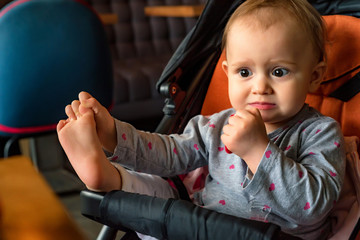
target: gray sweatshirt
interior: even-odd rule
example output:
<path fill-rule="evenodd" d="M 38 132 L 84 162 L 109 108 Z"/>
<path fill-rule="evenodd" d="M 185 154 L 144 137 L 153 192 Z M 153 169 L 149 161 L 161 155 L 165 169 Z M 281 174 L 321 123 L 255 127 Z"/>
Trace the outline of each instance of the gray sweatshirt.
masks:
<path fill-rule="evenodd" d="M 235 113 L 235 109 L 228 109 L 207 117 L 199 115 L 190 120 L 182 134 L 162 135 L 135 130 L 131 125 L 116 120 L 118 145 L 112 158 L 122 165 L 133 170 L 163 176 L 171 176 L 186 173 L 202 166 L 208 165 L 209 170 L 204 189 L 194 195 L 196 203 L 212 210 L 244 218 L 273 223 L 279 225 L 283 231 L 306 239 L 317 239 L 325 237 L 331 226 L 328 215 L 334 204 L 339 198 L 345 171 L 345 148 L 342 133 L 337 122 L 331 118 L 322 115 L 306 104 L 299 113 L 284 126 L 268 134 L 270 140 L 255 174 L 251 173 L 246 164 L 239 156 L 225 151 L 225 147 L 220 138 L 223 126 L 227 124 L 228 118 Z"/>

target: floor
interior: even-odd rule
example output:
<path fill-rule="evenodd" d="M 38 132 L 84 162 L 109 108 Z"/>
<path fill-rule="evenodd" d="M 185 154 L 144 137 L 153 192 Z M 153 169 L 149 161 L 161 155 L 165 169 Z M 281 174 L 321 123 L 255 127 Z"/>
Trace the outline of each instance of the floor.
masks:
<path fill-rule="evenodd" d="M 80 197 L 79 193 L 74 193 L 72 194 L 60 196 L 60 199 L 68 211 L 70 215 L 75 221 L 76 223 L 79 227 L 84 232 L 85 236 L 87 236 L 89 240 L 95 240 L 97 237 L 102 227 L 102 225 L 85 217 L 81 214 L 80 207 L 81 207 L 80 202 Z"/>
<path fill-rule="evenodd" d="M 90 240 L 95 240 L 100 232 L 103 225 L 92 220 L 87 218 L 81 214 L 81 207 L 80 196 L 77 192 L 72 194 L 60 196 L 60 199 L 63 204 L 68 211 L 70 215 L 75 221 L 79 228 L 83 231 L 85 236 Z M 121 239 L 122 235 L 124 234 L 120 231 L 117 235 L 116 239 Z"/>

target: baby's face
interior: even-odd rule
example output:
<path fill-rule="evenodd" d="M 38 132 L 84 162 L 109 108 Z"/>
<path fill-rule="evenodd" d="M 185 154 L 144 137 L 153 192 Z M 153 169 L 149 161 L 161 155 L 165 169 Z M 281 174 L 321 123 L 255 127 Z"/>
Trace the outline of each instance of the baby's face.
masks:
<path fill-rule="evenodd" d="M 240 19 L 236 21 L 230 29 L 226 47 L 227 60 L 223 64 L 223 69 L 227 74 L 229 82 L 229 94 L 230 102 L 235 110 L 243 109 L 248 105 L 258 108 L 265 123 L 268 132 L 282 126 L 296 114 L 303 107 L 305 99 L 309 89 L 317 87 L 313 81 L 320 73 L 316 69 L 318 64 L 315 58 L 313 48 L 311 42 L 306 38 L 306 34 L 298 28 L 294 22 L 290 21 L 276 23 L 267 29 L 251 27 Z"/>

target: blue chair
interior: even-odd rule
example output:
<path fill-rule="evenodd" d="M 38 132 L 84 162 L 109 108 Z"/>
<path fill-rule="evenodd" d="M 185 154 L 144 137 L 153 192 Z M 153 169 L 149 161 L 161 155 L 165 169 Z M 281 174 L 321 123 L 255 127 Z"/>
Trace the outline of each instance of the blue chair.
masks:
<path fill-rule="evenodd" d="M 86 2 L 79 0 L 17 0 L 6 5 L 0 12 L 0 137 L 7 139 L 4 149 L 4 156 L 7 157 L 11 148 L 19 139 L 31 137 L 36 139 L 46 133 L 52 135 L 51 140 L 47 138 L 39 141 L 46 146 L 39 146 L 38 140 L 31 140 L 33 161 L 37 163 L 41 171 L 41 163 L 54 162 L 48 157 L 60 158 L 54 155 L 63 153 L 57 141 L 55 129 L 59 120 L 65 118 L 64 107 L 76 98 L 80 91 L 88 91 L 104 105 L 110 107 L 112 103 L 112 89 L 113 79 L 111 55 L 103 25 L 99 17 L 95 12 Z M 52 143 L 58 145 L 53 149 Z"/>

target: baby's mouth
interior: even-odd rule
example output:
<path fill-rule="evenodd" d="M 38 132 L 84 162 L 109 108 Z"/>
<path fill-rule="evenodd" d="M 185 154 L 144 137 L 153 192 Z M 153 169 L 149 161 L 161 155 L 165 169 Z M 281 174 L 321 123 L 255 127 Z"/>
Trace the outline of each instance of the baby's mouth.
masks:
<path fill-rule="evenodd" d="M 276 107 L 276 104 L 268 102 L 251 102 L 253 103 L 249 103 L 249 105 L 256 108 L 260 110 L 270 110 Z"/>

